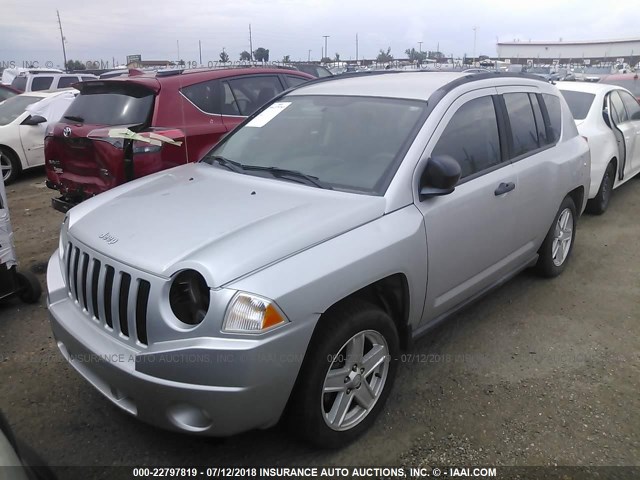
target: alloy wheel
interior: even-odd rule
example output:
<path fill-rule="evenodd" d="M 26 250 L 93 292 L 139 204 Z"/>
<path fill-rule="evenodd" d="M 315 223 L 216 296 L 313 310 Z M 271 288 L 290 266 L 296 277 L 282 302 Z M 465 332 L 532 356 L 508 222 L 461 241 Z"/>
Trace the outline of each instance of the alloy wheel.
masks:
<path fill-rule="evenodd" d="M 13 167 L 9 157 L 1 152 L 0 153 L 0 172 L 2 175 L 3 181 L 6 182 L 11 175 Z"/>
<path fill-rule="evenodd" d="M 334 357 L 325 377 L 321 398 L 321 405 L 323 417 L 327 425 L 332 429 L 338 431 L 348 430 L 359 424 L 371 411 L 383 392 L 389 370 L 390 355 L 387 343 L 383 335 L 373 330 L 367 330 L 358 333 L 349 339 Z"/>
<path fill-rule="evenodd" d="M 573 214 L 569 208 L 565 208 L 560 214 L 556 223 L 554 236 L 552 244 L 552 258 L 555 266 L 561 266 L 567 258 L 571 247 L 573 234 Z"/>

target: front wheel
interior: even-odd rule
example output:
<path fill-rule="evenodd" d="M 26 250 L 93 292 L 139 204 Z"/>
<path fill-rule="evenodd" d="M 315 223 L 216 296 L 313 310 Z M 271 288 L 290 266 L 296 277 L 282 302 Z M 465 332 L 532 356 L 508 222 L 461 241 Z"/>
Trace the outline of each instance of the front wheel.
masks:
<path fill-rule="evenodd" d="M 8 185 L 14 181 L 18 176 L 20 172 L 21 168 L 20 162 L 16 157 L 13 152 L 8 149 L 4 147 L 0 147 L 0 173 L 5 184 Z"/>
<path fill-rule="evenodd" d="M 575 204 L 571 197 L 567 196 L 562 203 L 539 251 L 539 257 L 537 265 L 538 272 L 545 277 L 555 277 L 562 273 L 566 267 L 573 248 L 576 226 L 577 216 Z"/>
<path fill-rule="evenodd" d="M 295 390 L 290 401 L 289 424 L 304 440 L 323 448 L 339 448 L 353 440 L 369 428 L 383 407 L 396 375 L 399 346 L 398 333 L 392 320 L 384 310 L 365 301 L 354 301 L 338 307 L 323 318 L 314 335 L 299 375 Z"/>

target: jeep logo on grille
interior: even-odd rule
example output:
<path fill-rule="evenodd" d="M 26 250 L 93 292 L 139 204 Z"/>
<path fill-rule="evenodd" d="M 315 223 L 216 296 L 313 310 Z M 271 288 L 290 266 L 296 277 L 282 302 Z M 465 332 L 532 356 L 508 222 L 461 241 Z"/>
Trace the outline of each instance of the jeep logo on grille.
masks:
<path fill-rule="evenodd" d="M 63 129 L 63 133 L 64 137 L 70 137 L 71 133 L 71 128 L 67 126 Z"/>
<path fill-rule="evenodd" d="M 103 234 L 98 237 L 103 240 L 109 244 L 110 245 L 112 245 L 118 242 L 119 240 L 117 237 L 113 236 L 108 232 L 107 232 Z"/>

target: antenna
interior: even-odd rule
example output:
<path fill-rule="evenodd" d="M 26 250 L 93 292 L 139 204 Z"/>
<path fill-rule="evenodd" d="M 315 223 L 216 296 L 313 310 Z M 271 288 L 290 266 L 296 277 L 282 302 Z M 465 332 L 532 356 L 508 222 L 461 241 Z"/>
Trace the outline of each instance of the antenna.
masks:
<path fill-rule="evenodd" d="M 64 71 L 68 70 L 67 69 L 67 59 L 66 55 L 65 42 L 66 40 L 63 34 L 62 26 L 60 18 L 59 12 L 57 9 L 57 14 L 59 25 L 61 37 L 62 47 L 63 51 L 64 65 Z"/>

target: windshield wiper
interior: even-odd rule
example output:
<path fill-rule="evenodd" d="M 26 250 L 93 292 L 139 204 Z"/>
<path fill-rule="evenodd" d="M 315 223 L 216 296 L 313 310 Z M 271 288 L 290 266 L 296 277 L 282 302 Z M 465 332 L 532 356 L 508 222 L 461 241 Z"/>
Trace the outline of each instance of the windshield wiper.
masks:
<path fill-rule="evenodd" d="M 205 158 L 204 161 L 207 163 L 211 164 L 214 162 L 229 169 L 230 170 L 237 173 L 245 173 L 246 167 L 240 163 L 232 160 L 230 160 L 225 157 L 217 155 L 213 155 Z"/>
<path fill-rule="evenodd" d="M 319 178 L 311 175 L 305 174 L 301 172 L 293 170 L 284 169 L 276 167 L 271 167 L 255 166 L 243 165 L 244 169 L 247 171 L 265 171 L 277 178 L 282 178 L 291 180 L 325 189 L 332 189 L 331 186 L 319 180 Z"/>
<path fill-rule="evenodd" d="M 67 119 L 74 121 L 83 123 L 84 122 L 84 118 L 78 116 L 70 115 L 64 115 L 64 118 Z"/>

